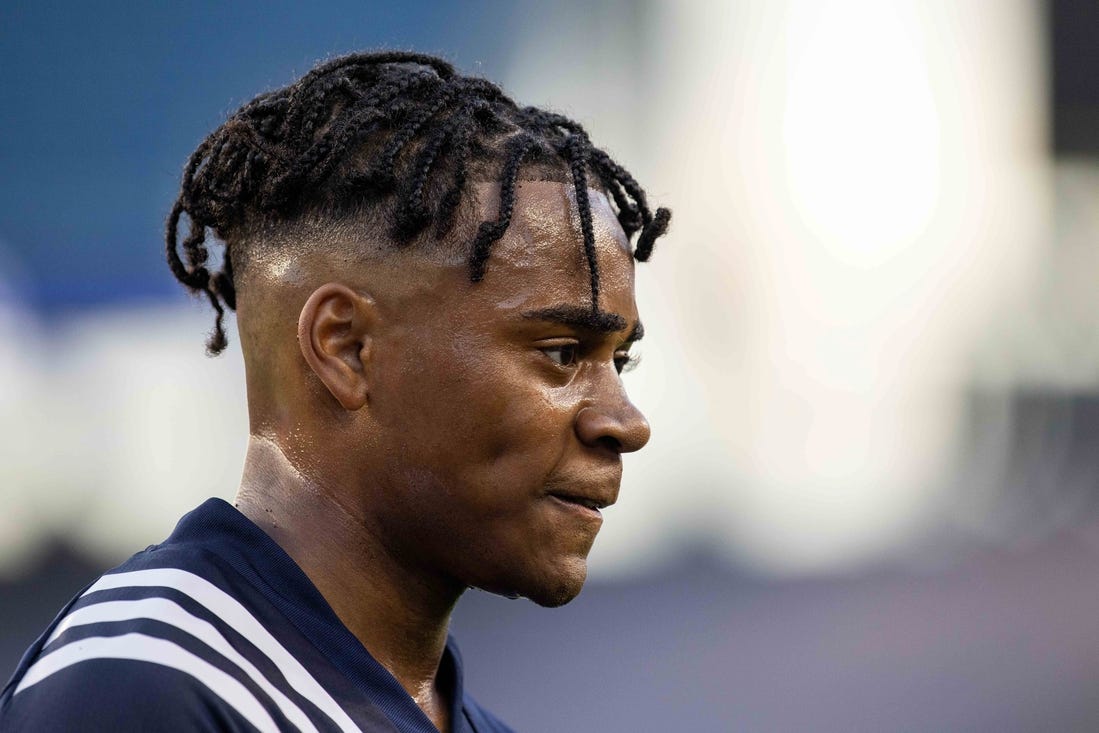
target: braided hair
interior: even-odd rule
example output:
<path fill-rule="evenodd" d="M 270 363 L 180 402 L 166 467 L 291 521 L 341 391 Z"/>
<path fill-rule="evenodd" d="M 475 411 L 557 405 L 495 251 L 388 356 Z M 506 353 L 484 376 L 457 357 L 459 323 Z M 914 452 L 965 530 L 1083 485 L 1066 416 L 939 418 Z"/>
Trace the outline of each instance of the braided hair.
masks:
<path fill-rule="evenodd" d="M 351 54 L 320 65 L 288 87 L 260 95 L 242 107 L 199 145 L 185 166 L 181 189 L 166 223 L 167 260 L 175 277 L 192 292 L 207 297 L 216 312 L 215 328 L 207 342 L 208 354 L 219 354 L 227 344 L 223 323 L 225 309 L 237 308 L 233 268 L 240 233 L 258 224 L 289 222 L 310 213 L 339 218 L 388 202 L 388 227 L 395 247 L 429 233 L 439 241 L 452 231 L 469 179 L 476 174 L 501 183 L 498 218 L 480 223 L 469 249 L 468 265 L 471 282 L 483 279 L 492 245 L 506 232 L 512 218 L 516 184 L 523 170 L 562 171 L 574 185 L 591 285 L 593 311 L 598 309 L 599 279 L 588 187 L 597 184 L 609 193 L 627 238 L 640 231 L 633 254 L 638 261 L 649 260 L 655 240 L 667 230 L 671 212 L 664 207 L 651 212 L 644 192 L 632 176 L 605 152 L 593 146 L 581 125 L 563 116 L 533 107 L 519 107 L 490 81 L 459 75 L 449 63 L 432 56 L 403 52 Z M 219 267 L 207 248 L 209 233 L 227 243 Z"/>

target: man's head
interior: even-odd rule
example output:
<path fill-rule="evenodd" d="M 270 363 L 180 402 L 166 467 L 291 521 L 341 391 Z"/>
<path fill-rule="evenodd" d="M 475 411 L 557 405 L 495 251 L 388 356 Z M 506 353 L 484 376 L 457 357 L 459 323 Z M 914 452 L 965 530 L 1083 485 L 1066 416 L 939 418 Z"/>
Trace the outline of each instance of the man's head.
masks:
<path fill-rule="evenodd" d="M 633 259 L 645 260 L 670 219 L 666 209 L 650 212 L 642 188 L 571 120 L 535 108 L 520 108 L 487 81 L 459 76 L 448 64 L 430 57 L 388 53 L 351 56 L 325 64 L 286 89 L 259 96 L 205 140 L 189 161 L 167 232 L 169 265 L 183 284 L 208 297 L 219 315 L 207 349 L 216 354 L 226 346 L 221 320 L 225 305 L 236 310 L 246 365 L 253 436 L 274 442 L 297 470 L 328 492 L 413 573 L 557 604 L 576 595 L 584 578 L 586 556 L 601 521 L 598 509 L 617 498 L 622 454 L 646 443 L 649 426 L 625 396 L 618 374 L 641 330 L 634 298 Z M 227 244 L 215 271 L 205 242 L 208 231 Z M 182 214 L 190 220 L 187 235 L 178 242 Z"/>

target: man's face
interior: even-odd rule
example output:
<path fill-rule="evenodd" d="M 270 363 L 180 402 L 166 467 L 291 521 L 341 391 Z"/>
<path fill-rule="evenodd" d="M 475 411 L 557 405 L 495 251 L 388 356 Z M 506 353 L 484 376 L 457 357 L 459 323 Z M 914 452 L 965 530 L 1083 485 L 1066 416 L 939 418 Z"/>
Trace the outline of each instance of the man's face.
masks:
<path fill-rule="evenodd" d="M 370 467 L 376 522 L 389 551 L 413 572 L 505 594 L 524 595 L 543 605 L 563 604 L 578 594 L 586 575 L 586 558 L 602 522 L 600 509 L 617 500 L 622 470 L 620 453 L 639 450 L 649 439 L 649 426 L 626 396 L 619 374 L 640 331 L 634 292 L 633 262 L 626 239 L 604 195 L 590 191 L 600 282 L 599 315 L 592 316 L 590 279 L 570 186 L 552 182 L 521 182 L 512 220 L 503 238 L 494 245 L 483 282 L 470 284 L 465 263 L 436 268 L 431 289 L 401 300 L 399 313 L 379 302 L 386 324 L 372 348 L 369 441 L 385 465 Z M 494 219 L 498 195 L 488 186 L 481 187 L 482 219 Z"/>

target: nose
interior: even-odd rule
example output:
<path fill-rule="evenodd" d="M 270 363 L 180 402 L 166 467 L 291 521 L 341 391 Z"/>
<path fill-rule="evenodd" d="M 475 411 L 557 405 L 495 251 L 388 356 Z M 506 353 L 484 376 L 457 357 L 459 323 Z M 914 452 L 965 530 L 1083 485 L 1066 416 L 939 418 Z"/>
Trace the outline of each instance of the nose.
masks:
<path fill-rule="evenodd" d="M 575 423 L 576 432 L 581 441 L 587 445 L 611 450 L 617 454 L 639 451 L 648 441 L 651 433 L 649 424 L 642 413 L 627 397 L 619 382 L 618 387 L 612 399 L 599 400 L 582 408 L 577 415 Z"/>

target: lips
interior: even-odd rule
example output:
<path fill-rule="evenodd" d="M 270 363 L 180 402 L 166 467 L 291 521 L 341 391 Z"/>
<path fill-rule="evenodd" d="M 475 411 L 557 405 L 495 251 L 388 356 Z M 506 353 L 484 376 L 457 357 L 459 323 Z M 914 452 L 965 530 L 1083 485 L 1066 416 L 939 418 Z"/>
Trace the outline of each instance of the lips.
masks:
<path fill-rule="evenodd" d="M 609 501 L 592 497 L 580 495 L 566 494 L 558 492 L 553 492 L 548 495 L 565 503 L 574 504 L 592 510 L 598 511 L 612 504 L 613 500 Z"/>
<path fill-rule="evenodd" d="M 572 472 L 568 475 L 559 475 L 545 485 L 543 489 L 545 495 L 567 506 L 585 513 L 598 515 L 601 510 L 614 504 L 617 500 L 621 481 L 621 463 L 588 466 L 581 472 Z"/>

